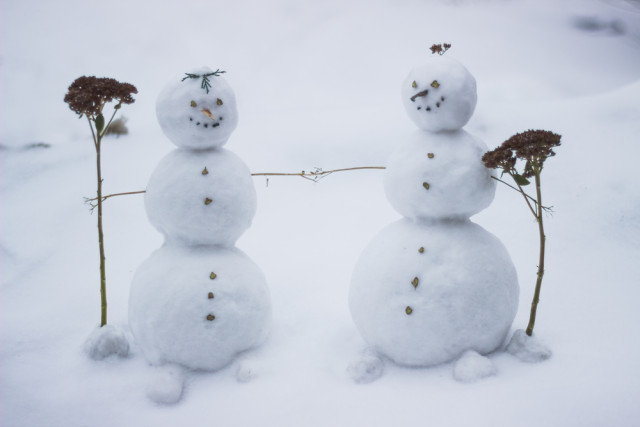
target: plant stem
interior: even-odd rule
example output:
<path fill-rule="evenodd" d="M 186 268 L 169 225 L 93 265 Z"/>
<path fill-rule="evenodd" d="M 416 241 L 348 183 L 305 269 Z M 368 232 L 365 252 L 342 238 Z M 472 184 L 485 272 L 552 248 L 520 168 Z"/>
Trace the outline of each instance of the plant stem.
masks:
<path fill-rule="evenodd" d="M 514 176 L 511 172 L 507 172 L 512 178 L 516 184 L 517 186 L 518 191 L 522 194 L 525 201 L 527 205 L 534 217 L 538 218 L 537 213 L 536 213 L 539 208 L 541 205 L 536 206 L 536 209 L 533 208 L 528 198 L 530 198 L 522 188 L 520 184 L 517 181 Z"/>
<path fill-rule="evenodd" d="M 102 136 L 106 135 L 107 132 L 115 116 L 118 111 L 120 105 L 122 104 L 120 103 L 116 105 L 118 108 L 114 108 L 113 112 L 108 123 L 105 126 L 100 136 L 102 137 Z"/>
<path fill-rule="evenodd" d="M 536 284 L 531 309 L 529 322 L 525 333 L 529 336 L 532 335 L 536 317 L 536 313 L 541 291 L 541 285 L 544 273 L 544 262 L 546 237 L 544 231 L 542 209 L 540 177 L 540 170 L 536 170 L 535 174 L 535 178 L 537 201 L 537 215 L 536 215 L 539 228 L 540 249 L 538 270 Z"/>
<path fill-rule="evenodd" d="M 100 260 L 100 282 L 101 304 L 101 327 L 107 324 L 107 307 L 106 284 L 106 274 L 104 242 L 102 215 L 102 200 L 103 202 L 102 191 L 101 162 L 101 155 L 100 148 L 102 136 L 99 132 L 95 141 L 96 151 L 97 173 L 97 197 L 98 219 L 98 231 Z"/>

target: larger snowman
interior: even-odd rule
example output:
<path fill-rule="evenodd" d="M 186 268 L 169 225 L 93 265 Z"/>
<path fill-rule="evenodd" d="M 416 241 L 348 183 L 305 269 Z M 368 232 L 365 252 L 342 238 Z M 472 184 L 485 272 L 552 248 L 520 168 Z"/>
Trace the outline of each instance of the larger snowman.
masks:
<path fill-rule="evenodd" d="M 271 306 L 268 288 L 260 268 L 235 246 L 236 241 L 250 225 L 256 210 L 256 195 L 249 169 L 234 153 L 222 148 L 237 125 L 238 117 L 234 92 L 218 71 L 202 68 L 171 80 L 158 97 L 156 108 L 157 117 L 163 131 L 178 148 L 167 155 L 159 164 L 150 178 L 145 196 L 145 206 L 149 221 L 166 237 L 163 246 L 152 254 L 137 270 L 131 286 L 129 305 L 129 322 L 137 343 L 150 363 L 154 365 L 170 364 L 198 370 L 217 370 L 231 363 L 238 354 L 260 344 L 266 338 L 271 318 Z"/>
<path fill-rule="evenodd" d="M 519 291 L 515 269 L 505 248 L 497 238 L 468 219 L 492 203 L 495 191 L 495 182 L 480 160 L 487 148 L 484 143 L 462 129 L 472 115 L 476 104 L 476 82 L 464 65 L 447 57 L 435 56 L 425 64 L 412 70 L 402 85 L 402 98 L 409 117 L 420 128 L 411 138 L 396 149 L 389 159 L 384 180 L 385 193 L 390 203 L 404 218 L 384 228 L 363 251 L 353 272 L 349 301 L 352 317 L 361 335 L 375 353 L 407 366 L 429 366 L 451 361 L 470 351 L 478 356 L 496 350 L 504 341 L 517 311 Z M 368 366 L 365 370 L 374 371 L 376 366 Z"/>

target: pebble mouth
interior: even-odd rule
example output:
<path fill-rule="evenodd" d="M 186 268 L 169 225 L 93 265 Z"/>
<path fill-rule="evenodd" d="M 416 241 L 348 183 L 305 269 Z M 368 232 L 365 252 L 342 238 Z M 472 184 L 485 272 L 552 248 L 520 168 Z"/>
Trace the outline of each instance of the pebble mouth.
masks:
<path fill-rule="evenodd" d="M 223 119 L 223 117 L 219 117 L 219 120 L 218 122 L 208 123 L 203 123 L 199 121 L 195 121 L 193 117 L 189 117 L 189 121 L 191 122 L 195 122 L 195 125 L 198 126 L 202 125 L 205 128 L 210 128 L 208 127 L 215 128 L 220 126 L 220 125 L 219 121 L 224 120 Z"/>
<path fill-rule="evenodd" d="M 435 103 L 435 108 L 440 108 L 444 102 L 445 100 L 444 96 L 441 96 L 439 101 Z M 426 112 L 428 112 L 432 111 L 432 105 L 426 105 L 424 108 Z M 427 96 L 425 95 L 416 94 L 413 98 L 410 99 L 414 102 L 415 102 L 414 98 L 418 96 Z M 420 110 L 424 107 L 419 105 L 419 106 L 415 109 Z"/>

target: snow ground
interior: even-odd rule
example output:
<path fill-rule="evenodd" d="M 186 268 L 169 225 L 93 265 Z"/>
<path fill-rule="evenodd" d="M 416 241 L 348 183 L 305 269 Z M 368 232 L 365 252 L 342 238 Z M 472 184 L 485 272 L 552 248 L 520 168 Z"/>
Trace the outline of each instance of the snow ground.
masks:
<path fill-rule="evenodd" d="M 297 2 L 288 0 L 220 2 L 191 0 L 160 5 L 120 0 L 110 2 L 5 0 L 1 4 L 0 127 L 0 423 L 4 426 L 171 426 L 175 425 L 374 426 L 416 425 L 487 426 L 633 426 L 640 422 L 640 352 L 637 302 L 640 298 L 640 189 L 633 177 L 640 148 L 640 3 L 636 0 L 351 1 Z M 370 384 L 354 384 L 345 369 L 365 346 L 349 317 L 347 298 L 351 270 L 362 248 L 381 228 L 398 218 L 384 197 L 381 171 L 338 173 L 316 184 L 297 178 L 256 179 L 259 213 L 238 244 L 265 272 L 273 297 L 274 327 L 268 343 L 250 356 L 258 377 L 247 383 L 236 382 L 233 368 L 190 376 L 183 401 L 173 406 L 159 406 L 146 399 L 144 389 L 152 373 L 133 342 L 130 358 L 92 361 L 82 352 L 82 344 L 99 320 L 98 263 L 95 222 L 81 198 L 94 194 L 94 156 L 85 122 L 78 121 L 62 101 L 69 83 L 82 74 L 114 77 L 137 85 L 137 103 L 123 108 L 131 135 L 107 141 L 103 150 L 106 192 L 142 190 L 160 158 L 173 148 L 156 124 L 154 100 L 165 81 L 182 70 L 205 64 L 224 69 L 237 94 L 241 120 L 227 147 L 242 157 L 254 172 L 383 165 L 394 144 L 414 130 L 399 100 L 401 80 L 436 41 L 454 44 L 449 54 L 463 62 L 478 80 L 478 108 L 466 129 L 494 147 L 516 132 L 539 128 L 561 133 L 563 145 L 543 173 L 543 195 L 556 211 L 547 221 L 547 266 L 536 333 L 555 353 L 542 364 L 527 365 L 504 353 L 491 355 L 498 375 L 468 385 L 452 379 L 452 364 L 426 369 L 406 369 L 387 364 L 383 377 Z M 161 237 L 147 222 L 142 197 L 130 196 L 107 201 L 105 215 L 110 323 L 126 327 L 129 284 L 136 267 L 161 244 Z M 494 204 L 472 219 L 499 237 L 510 251 L 521 281 L 521 302 L 514 328 L 525 327 L 536 272 L 537 231 L 518 194 L 500 186 Z M 33 143 L 50 143 L 50 148 L 26 148 Z"/>

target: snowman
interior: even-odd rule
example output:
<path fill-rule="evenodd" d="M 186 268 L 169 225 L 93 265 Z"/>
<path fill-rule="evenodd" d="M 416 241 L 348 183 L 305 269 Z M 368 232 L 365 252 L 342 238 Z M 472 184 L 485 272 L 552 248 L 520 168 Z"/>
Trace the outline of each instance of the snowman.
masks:
<path fill-rule="evenodd" d="M 164 244 L 149 257 L 137 270 L 131 286 L 129 305 L 129 319 L 131 330 L 139 347 L 148 361 L 155 366 L 169 365 L 195 370 L 217 370 L 230 364 L 239 353 L 262 344 L 268 332 L 271 316 L 270 296 L 263 273 L 253 261 L 235 246 L 236 241 L 250 225 L 256 210 L 256 195 L 249 169 L 238 156 L 223 148 L 237 124 L 238 116 L 234 92 L 221 75 L 222 71 L 202 68 L 170 81 L 158 97 L 156 108 L 157 118 L 164 133 L 178 148 L 162 159 L 149 180 L 145 196 L 145 207 L 150 223 L 164 235 Z M 160 401 L 176 401 L 182 389 L 179 383 L 173 391 L 151 390 Z"/>
<path fill-rule="evenodd" d="M 369 347 L 368 355 L 348 368 L 356 381 L 369 382 L 381 374 L 383 357 L 403 366 L 428 366 L 459 360 L 454 372 L 460 372 L 458 379 L 465 381 L 496 372 L 489 360 L 481 356 L 499 348 L 505 339 L 517 311 L 519 290 L 515 268 L 505 248 L 497 238 L 468 219 L 492 203 L 495 191 L 495 180 L 480 159 L 487 148 L 484 143 L 461 128 L 471 119 L 476 103 L 476 81 L 465 67 L 453 59 L 436 55 L 423 65 L 412 70 L 402 85 L 402 97 L 407 114 L 420 129 L 393 152 L 388 162 L 384 180 L 385 194 L 391 204 L 404 218 L 385 227 L 363 251 L 354 269 L 349 296 L 349 306 L 355 324 Z"/>

